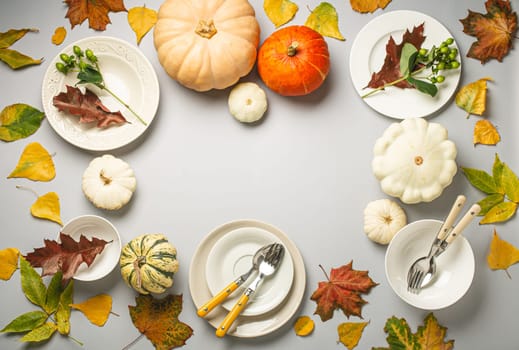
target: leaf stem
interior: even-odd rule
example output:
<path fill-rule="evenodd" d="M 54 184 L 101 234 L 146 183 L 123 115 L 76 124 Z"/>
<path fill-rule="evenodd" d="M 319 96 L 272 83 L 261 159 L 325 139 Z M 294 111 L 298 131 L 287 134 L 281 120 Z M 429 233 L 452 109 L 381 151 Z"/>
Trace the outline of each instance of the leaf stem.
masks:
<path fill-rule="evenodd" d="M 378 92 L 383 90 L 388 87 L 393 86 L 407 79 L 411 76 L 414 76 L 422 71 L 427 67 L 424 65 L 410 73 L 405 75 L 398 79 L 389 83 L 387 83 L 380 87 L 376 88 L 365 94 L 360 97 L 364 98 L 372 95 Z"/>
<path fill-rule="evenodd" d="M 69 334 L 67 336 L 72 340 L 78 344 L 78 345 L 83 346 L 84 346 L 84 343 L 74 337 Z"/>
<path fill-rule="evenodd" d="M 322 265 L 320 263 L 319 266 L 323 272 L 327 280 L 330 281 L 330 279 L 327 273 L 324 269 Z"/>
<path fill-rule="evenodd" d="M 105 85 L 103 84 L 94 84 L 101 89 L 106 91 L 113 97 L 122 105 L 132 113 L 142 124 L 146 126 L 147 124 L 132 108 L 119 97 Z"/>
<path fill-rule="evenodd" d="M 125 346 L 122 350 L 127 350 L 129 349 L 139 341 L 139 340 L 145 335 L 141 333 L 138 337 Z"/>

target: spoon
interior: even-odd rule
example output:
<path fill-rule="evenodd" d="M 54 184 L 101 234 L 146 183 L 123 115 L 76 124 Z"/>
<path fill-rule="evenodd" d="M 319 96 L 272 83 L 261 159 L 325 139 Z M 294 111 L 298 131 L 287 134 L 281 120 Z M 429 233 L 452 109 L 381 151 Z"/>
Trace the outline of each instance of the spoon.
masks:
<path fill-rule="evenodd" d="M 251 274 L 259 268 L 259 265 L 264 258 L 267 251 L 275 244 L 268 244 L 258 249 L 255 253 L 252 259 L 252 265 L 249 270 L 240 276 L 229 284 L 218 293 L 211 299 L 197 310 L 197 315 L 201 317 L 205 317 L 208 313 L 221 303 L 232 293 L 249 278 Z"/>

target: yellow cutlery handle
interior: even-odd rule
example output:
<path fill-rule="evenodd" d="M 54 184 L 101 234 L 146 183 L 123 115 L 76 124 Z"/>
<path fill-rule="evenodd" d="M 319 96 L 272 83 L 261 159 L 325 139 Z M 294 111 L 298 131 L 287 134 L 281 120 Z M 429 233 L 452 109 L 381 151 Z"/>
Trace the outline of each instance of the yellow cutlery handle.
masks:
<path fill-rule="evenodd" d="M 197 315 L 201 317 L 205 317 L 208 313 L 221 303 L 233 292 L 238 288 L 240 284 L 234 281 L 227 286 L 223 289 L 205 304 L 197 310 Z"/>
<path fill-rule="evenodd" d="M 220 325 L 216 330 L 216 335 L 219 337 L 223 337 L 227 332 L 233 323 L 245 307 L 249 299 L 249 294 L 244 293 L 232 309 L 224 319 Z"/>

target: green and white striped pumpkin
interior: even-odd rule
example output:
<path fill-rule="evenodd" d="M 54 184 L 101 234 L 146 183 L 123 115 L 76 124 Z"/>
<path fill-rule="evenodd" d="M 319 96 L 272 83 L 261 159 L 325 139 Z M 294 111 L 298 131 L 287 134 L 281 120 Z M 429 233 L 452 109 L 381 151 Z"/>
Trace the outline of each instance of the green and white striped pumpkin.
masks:
<path fill-rule="evenodd" d="M 160 294 L 173 285 L 173 276 L 178 271 L 177 250 L 162 233 L 140 235 L 132 240 L 123 247 L 120 259 L 120 264 L 121 274 L 126 284 L 141 294 L 146 294 L 153 293 Z"/>

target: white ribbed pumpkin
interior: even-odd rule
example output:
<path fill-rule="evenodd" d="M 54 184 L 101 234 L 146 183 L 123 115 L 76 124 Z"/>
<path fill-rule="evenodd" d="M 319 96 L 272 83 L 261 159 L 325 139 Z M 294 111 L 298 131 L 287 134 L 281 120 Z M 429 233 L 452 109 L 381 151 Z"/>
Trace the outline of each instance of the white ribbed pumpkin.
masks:
<path fill-rule="evenodd" d="M 256 60 L 260 32 L 260 28 L 255 16 L 255 10 L 247 0 L 166 0 L 161 6 L 158 12 L 158 19 L 154 31 L 154 44 L 158 54 L 159 61 L 169 75 L 183 85 L 189 88 L 199 91 L 205 91 L 213 89 L 223 89 L 234 84 L 243 76 L 249 73 L 253 67 Z"/>

